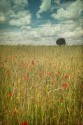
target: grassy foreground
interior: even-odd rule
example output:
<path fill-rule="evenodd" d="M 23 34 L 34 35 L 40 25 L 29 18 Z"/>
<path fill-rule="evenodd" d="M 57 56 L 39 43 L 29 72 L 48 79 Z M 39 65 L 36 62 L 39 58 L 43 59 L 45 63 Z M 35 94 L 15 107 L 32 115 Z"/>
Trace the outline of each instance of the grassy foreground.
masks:
<path fill-rule="evenodd" d="M 82 122 L 83 114 L 83 75 L 82 73 L 83 69 L 82 64 L 83 46 L 74 46 L 68 47 L 70 46 L 56 47 L 49 47 L 43 46 L 39 47 L 35 46 L 0 46 L 0 125 L 83 125 L 83 120 Z"/>

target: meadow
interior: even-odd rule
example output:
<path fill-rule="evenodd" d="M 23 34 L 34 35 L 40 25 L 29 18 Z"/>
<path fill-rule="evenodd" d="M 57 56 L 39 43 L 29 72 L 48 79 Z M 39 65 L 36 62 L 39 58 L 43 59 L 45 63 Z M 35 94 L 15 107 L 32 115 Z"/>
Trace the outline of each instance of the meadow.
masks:
<path fill-rule="evenodd" d="M 83 125 L 83 71 L 83 67 L 82 63 L 83 53 L 83 46 L 60 46 L 62 47 L 54 46 L 2 46 L 4 45 L 0 46 L 0 125 Z"/>

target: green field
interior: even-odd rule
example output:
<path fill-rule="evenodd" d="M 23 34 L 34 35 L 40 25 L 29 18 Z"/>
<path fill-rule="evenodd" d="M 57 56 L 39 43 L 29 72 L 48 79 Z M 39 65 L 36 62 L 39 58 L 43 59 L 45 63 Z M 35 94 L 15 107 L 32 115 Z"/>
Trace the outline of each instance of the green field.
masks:
<path fill-rule="evenodd" d="M 62 47 L 54 46 L 0 46 L 0 125 L 83 125 L 83 71 L 82 62 L 83 52 L 83 46 L 60 46 Z"/>

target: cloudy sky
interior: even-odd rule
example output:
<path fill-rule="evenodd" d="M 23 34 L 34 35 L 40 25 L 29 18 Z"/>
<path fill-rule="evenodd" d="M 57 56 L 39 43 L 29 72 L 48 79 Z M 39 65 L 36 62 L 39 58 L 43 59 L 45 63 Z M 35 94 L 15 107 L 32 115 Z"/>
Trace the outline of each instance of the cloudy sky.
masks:
<path fill-rule="evenodd" d="M 83 44 L 82 37 L 83 39 L 83 0 L 0 0 L 0 44 L 16 44 L 14 45 L 20 44 L 24 44 L 43 45 L 55 45 L 56 40 L 61 37 L 63 37 L 65 38 L 68 45 L 77 44 Z"/>

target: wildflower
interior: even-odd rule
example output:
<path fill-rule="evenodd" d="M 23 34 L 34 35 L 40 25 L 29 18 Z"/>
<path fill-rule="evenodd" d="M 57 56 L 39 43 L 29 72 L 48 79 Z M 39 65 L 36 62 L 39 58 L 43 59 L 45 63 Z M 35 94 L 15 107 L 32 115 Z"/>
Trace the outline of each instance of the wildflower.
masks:
<path fill-rule="evenodd" d="M 48 70 L 47 75 L 48 76 L 52 75 L 51 74 Z"/>
<path fill-rule="evenodd" d="M 22 66 L 25 67 L 26 65 L 26 63 L 23 63 Z"/>
<path fill-rule="evenodd" d="M 42 76 L 42 72 L 39 72 L 38 76 L 39 75 L 41 78 Z"/>
<path fill-rule="evenodd" d="M 27 73 L 25 72 L 21 73 L 24 75 Z"/>
<path fill-rule="evenodd" d="M 29 125 L 29 123 L 25 121 L 26 122 L 23 122 L 19 125 Z"/>
<path fill-rule="evenodd" d="M 28 81 L 29 80 L 29 76 L 27 76 L 24 78 Z"/>
<path fill-rule="evenodd" d="M 69 78 L 69 74 L 66 74 L 65 77 L 66 79 Z"/>
<path fill-rule="evenodd" d="M 66 89 L 68 88 L 68 84 L 67 83 L 63 83 L 63 88 Z"/>
<path fill-rule="evenodd" d="M 12 97 L 13 95 L 13 93 L 11 92 L 7 94 L 9 95 L 7 96 Z"/>
<path fill-rule="evenodd" d="M 56 69 L 56 66 L 54 66 L 54 69 Z"/>
<path fill-rule="evenodd" d="M 52 82 L 52 85 L 56 85 L 56 83 L 54 82 Z"/>
<path fill-rule="evenodd" d="M 59 76 L 59 74 L 58 73 L 54 73 L 54 76 Z"/>
<path fill-rule="evenodd" d="M 30 65 L 29 68 L 29 70 L 32 70 L 34 67 L 34 65 Z"/>

